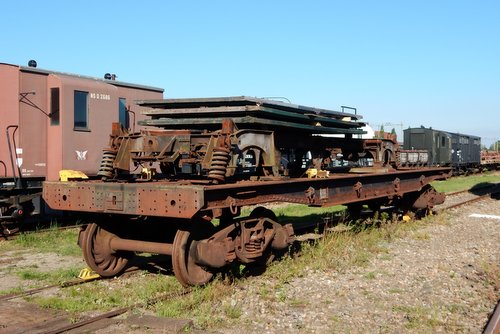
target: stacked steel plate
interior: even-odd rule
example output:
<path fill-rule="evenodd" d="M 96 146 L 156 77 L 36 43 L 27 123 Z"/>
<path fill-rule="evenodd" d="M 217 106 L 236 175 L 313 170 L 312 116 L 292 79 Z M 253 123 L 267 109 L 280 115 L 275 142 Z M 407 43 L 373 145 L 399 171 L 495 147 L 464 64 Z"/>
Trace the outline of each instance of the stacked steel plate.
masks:
<path fill-rule="evenodd" d="M 150 119 L 139 122 L 140 125 L 153 126 L 169 129 L 214 130 L 220 129 L 222 121 L 230 117 L 239 129 L 263 129 L 277 131 L 289 130 L 321 134 L 360 134 L 364 133 L 360 128 L 365 124 L 359 121 L 361 116 L 355 114 L 296 105 L 267 99 L 262 99 L 243 96 L 239 97 L 176 99 L 152 100 L 138 101 L 138 105 L 151 108 L 143 114 L 150 115 Z"/>

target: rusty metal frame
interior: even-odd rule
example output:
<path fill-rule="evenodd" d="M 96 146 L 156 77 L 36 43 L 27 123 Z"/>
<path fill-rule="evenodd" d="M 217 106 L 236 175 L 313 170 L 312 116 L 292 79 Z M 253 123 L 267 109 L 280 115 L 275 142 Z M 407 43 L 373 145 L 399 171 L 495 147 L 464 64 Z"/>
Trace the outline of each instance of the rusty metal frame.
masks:
<path fill-rule="evenodd" d="M 43 196 L 48 205 L 53 209 L 85 212 L 150 216 L 190 219 L 197 215 L 218 216 L 212 213 L 227 209 L 236 212 L 240 207 L 271 202 L 284 202 L 306 204 L 312 206 L 328 206 L 361 202 L 385 198 L 390 200 L 396 197 L 401 197 L 405 194 L 417 192 L 434 180 L 444 179 L 450 176 L 450 168 L 427 168 L 415 170 L 397 171 L 387 173 L 351 174 L 340 174 L 325 178 L 302 178 L 262 181 L 244 181 L 228 184 L 205 184 L 187 180 L 172 182 L 166 181 L 129 183 L 123 182 L 84 181 L 72 182 L 44 182 Z"/>

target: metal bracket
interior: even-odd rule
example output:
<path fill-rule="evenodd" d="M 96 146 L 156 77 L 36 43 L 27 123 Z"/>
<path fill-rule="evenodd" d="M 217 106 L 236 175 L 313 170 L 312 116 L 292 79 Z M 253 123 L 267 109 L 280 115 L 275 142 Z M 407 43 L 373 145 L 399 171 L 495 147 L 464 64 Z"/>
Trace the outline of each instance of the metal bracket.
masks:
<path fill-rule="evenodd" d="M 363 190 L 363 184 L 359 181 L 355 183 L 353 187 L 354 191 L 355 191 L 358 198 L 362 198 L 361 197 Z"/>

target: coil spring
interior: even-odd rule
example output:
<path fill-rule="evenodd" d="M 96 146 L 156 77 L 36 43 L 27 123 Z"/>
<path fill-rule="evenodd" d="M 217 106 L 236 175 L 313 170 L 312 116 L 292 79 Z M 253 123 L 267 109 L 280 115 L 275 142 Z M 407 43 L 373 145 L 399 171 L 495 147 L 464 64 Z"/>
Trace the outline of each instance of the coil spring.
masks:
<path fill-rule="evenodd" d="M 230 157 L 230 150 L 222 147 L 214 148 L 212 156 L 212 161 L 210 167 L 209 174 L 208 172 L 208 177 L 217 181 L 224 181 L 227 167 L 229 163 Z"/>
<path fill-rule="evenodd" d="M 245 250 L 250 253 L 258 252 L 262 251 L 262 240 L 258 239 L 260 240 L 254 240 L 250 241 L 246 244 L 245 245 Z"/>
<path fill-rule="evenodd" d="M 115 160 L 117 153 L 118 152 L 110 151 L 103 151 L 103 155 L 102 157 L 100 166 L 97 175 L 101 176 L 102 181 L 113 177 L 113 163 Z"/>

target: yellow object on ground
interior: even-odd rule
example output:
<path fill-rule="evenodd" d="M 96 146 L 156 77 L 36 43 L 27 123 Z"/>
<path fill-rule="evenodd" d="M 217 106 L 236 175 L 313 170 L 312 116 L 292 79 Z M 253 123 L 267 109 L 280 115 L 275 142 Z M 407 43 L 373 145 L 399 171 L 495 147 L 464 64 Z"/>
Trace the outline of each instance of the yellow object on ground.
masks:
<path fill-rule="evenodd" d="M 411 219 L 412 218 L 408 215 L 404 215 L 402 218 L 403 221 L 406 222 L 410 221 Z"/>
<path fill-rule="evenodd" d="M 69 170 L 61 170 L 60 169 L 59 174 L 60 181 L 66 182 L 70 179 L 88 179 L 88 176 L 82 172 L 81 171 Z"/>
<path fill-rule="evenodd" d="M 81 270 L 78 276 L 78 278 L 85 280 L 89 280 L 98 278 L 101 276 L 89 268 L 85 268 Z"/>

